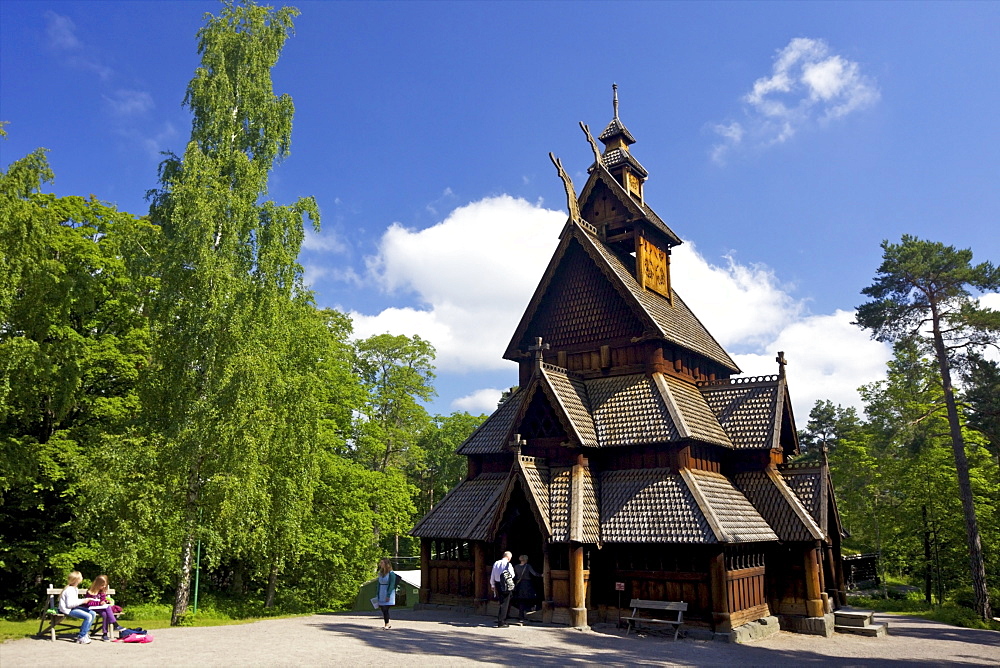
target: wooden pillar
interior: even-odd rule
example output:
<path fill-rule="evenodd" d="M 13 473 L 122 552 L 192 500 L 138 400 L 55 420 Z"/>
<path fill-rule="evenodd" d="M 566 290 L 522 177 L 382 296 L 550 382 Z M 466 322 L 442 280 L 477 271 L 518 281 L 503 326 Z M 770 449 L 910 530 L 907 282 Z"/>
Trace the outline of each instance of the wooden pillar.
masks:
<path fill-rule="evenodd" d="M 473 544 L 474 568 L 474 599 L 473 604 L 478 614 L 485 614 L 487 605 L 489 600 L 489 579 L 491 572 L 491 564 L 486 553 L 486 543 L 476 540 Z"/>
<path fill-rule="evenodd" d="M 835 607 L 847 606 L 846 589 L 844 578 L 842 562 L 840 555 L 839 550 L 835 550 L 833 545 L 827 545 L 827 557 L 831 566 L 833 577 L 831 587 L 836 593 Z"/>
<path fill-rule="evenodd" d="M 573 542 L 569 545 L 570 613 L 570 625 L 577 628 L 587 628 L 586 587 L 584 576 L 584 564 L 583 555 L 584 549 L 581 544 Z"/>
<path fill-rule="evenodd" d="M 821 565 L 819 557 L 819 541 L 817 545 L 806 551 L 805 556 L 806 599 L 807 617 L 819 617 L 825 615 L 825 610 L 822 598 L 821 575 Z"/>
<path fill-rule="evenodd" d="M 421 559 L 420 563 L 421 577 L 421 585 L 419 597 L 420 603 L 427 604 L 431 602 L 431 582 L 430 571 L 431 549 L 431 539 L 427 538 L 421 538 Z"/>
<path fill-rule="evenodd" d="M 550 545 L 547 538 L 543 538 L 542 548 L 543 552 L 543 588 L 542 617 L 544 623 L 552 623 L 553 611 L 553 601 L 550 558 Z"/>
<path fill-rule="evenodd" d="M 721 547 L 710 557 L 710 581 L 712 605 L 712 615 L 713 631 L 727 633 L 732 630 L 731 617 L 728 601 L 728 592 L 726 575 L 725 556 Z"/>

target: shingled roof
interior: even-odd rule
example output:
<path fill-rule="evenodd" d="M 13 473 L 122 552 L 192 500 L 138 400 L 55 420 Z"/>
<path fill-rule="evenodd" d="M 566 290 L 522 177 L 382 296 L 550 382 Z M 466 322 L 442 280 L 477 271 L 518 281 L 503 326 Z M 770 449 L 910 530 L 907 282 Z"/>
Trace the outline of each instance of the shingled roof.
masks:
<path fill-rule="evenodd" d="M 730 371 L 739 373 L 739 368 L 689 308 L 677 292 L 673 291 L 671 301 L 640 286 L 623 258 L 575 222 L 571 222 L 535 292 L 504 354 L 505 359 L 516 360 L 520 358 L 519 347 L 525 344 L 529 335 L 527 330 L 551 285 L 562 258 L 573 244 L 578 244 L 594 262 L 603 275 L 608 279 L 638 318 L 649 335 L 659 337 L 682 348 L 689 350 L 717 363 Z M 530 336 L 543 335 L 534 331 Z"/>
<path fill-rule="evenodd" d="M 810 463 L 798 463 L 779 466 L 779 471 L 784 480 L 819 526 L 826 530 L 828 526 L 828 522 L 832 497 L 830 493 L 832 486 L 827 467 Z M 832 509 L 835 522 L 839 531 L 840 521 L 835 505 Z"/>
<path fill-rule="evenodd" d="M 601 499 L 600 512 L 602 539 L 610 543 L 713 543 L 717 541 L 710 526 L 681 476 L 666 468 L 605 471 L 600 478 Z"/>
<path fill-rule="evenodd" d="M 687 483 L 715 534 L 717 542 L 734 543 L 770 541 L 778 540 L 776 534 L 741 492 L 735 488 L 727 478 L 718 473 L 694 469 L 681 469 L 680 473 Z"/>
<path fill-rule="evenodd" d="M 784 402 L 784 387 L 779 375 L 700 382 L 699 390 L 736 449 L 768 449 L 780 447 L 780 427 Z"/>
<path fill-rule="evenodd" d="M 772 528 L 781 541 L 810 541 L 824 538 L 825 534 L 799 499 L 786 484 L 783 477 L 775 471 L 770 469 L 763 471 L 749 471 L 736 474 L 731 477 L 732 482 L 745 496 Z"/>
<path fill-rule="evenodd" d="M 456 452 L 461 455 L 484 454 L 493 454 L 506 451 L 506 446 L 514 419 L 527 393 L 519 389 L 500 405 L 494 413 L 467 438 L 459 447 Z"/>
<path fill-rule="evenodd" d="M 415 536 L 475 540 L 492 540 L 491 526 L 496 515 L 500 509 L 499 501 L 505 490 L 510 479 L 510 474 L 506 472 L 484 473 L 471 480 L 464 480 L 447 494 L 417 525 L 410 533 Z"/>

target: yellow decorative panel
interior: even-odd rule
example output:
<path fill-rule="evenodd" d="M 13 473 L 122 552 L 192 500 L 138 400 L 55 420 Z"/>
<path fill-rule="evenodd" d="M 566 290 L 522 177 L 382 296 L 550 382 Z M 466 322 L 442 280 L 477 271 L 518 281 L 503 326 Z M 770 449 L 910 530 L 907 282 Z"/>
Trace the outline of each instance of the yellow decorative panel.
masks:
<path fill-rule="evenodd" d="M 637 277 L 640 284 L 645 288 L 670 298 L 669 271 L 667 253 L 640 235 L 637 240 Z"/>
<path fill-rule="evenodd" d="M 628 190 L 633 194 L 641 198 L 642 194 L 641 189 L 641 181 L 639 177 L 633 173 L 627 171 L 626 174 Z"/>

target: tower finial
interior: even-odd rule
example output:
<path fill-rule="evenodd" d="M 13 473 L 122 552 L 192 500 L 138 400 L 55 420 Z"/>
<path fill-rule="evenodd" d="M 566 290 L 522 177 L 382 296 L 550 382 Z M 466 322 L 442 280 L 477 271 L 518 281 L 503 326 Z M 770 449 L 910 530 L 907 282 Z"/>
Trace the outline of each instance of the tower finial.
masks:
<path fill-rule="evenodd" d="M 617 92 L 618 88 L 616 83 L 613 83 L 613 98 L 614 118 L 617 119 L 619 118 L 618 105 L 618 94 Z"/>

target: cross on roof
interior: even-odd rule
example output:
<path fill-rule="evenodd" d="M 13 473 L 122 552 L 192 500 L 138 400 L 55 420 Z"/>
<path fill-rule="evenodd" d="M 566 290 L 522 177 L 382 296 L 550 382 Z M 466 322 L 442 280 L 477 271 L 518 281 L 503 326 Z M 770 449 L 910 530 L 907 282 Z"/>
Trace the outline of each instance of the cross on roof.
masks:
<path fill-rule="evenodd" d="M 779 376 L 785 376 L 785 366 L 787 365 L 787 361 L 784 356 L 784 351 L 779 351 L 777 356 L 775 360 L 779 365 Z"/>
<path fill-rule="evenodd" d="M 529 352 L 533 352 L 536 366 L 540 366 L 544 360 L 544 351 L 550 349 L 550 344 L 542 342 L 542 337 L 535 337 L 535 344 L 528 348 Z"/>
<path fill-rule="evenodd" d="M 520 453 L 522 447 L 527 444 L 527 440 L 523 439 L 520 433 L 514 433 L 512 439 L 507 443 L 516 453 Z"/>

